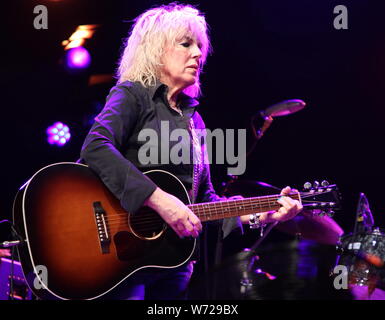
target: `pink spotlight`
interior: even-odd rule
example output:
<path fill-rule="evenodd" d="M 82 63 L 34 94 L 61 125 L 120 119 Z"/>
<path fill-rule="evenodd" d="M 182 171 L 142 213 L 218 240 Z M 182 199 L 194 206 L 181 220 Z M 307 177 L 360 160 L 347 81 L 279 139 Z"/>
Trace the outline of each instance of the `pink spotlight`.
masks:
<path fill-rule="evenodd" d="M 68 68 L 73 69 L 81 69 L 86 68 L 90 65 L 91 59 L 90 55 L 88 51 L 88 50 L 83 47 L 79 46 L 80 47 L 73 48 L 68 50 L 66 56 L 66 63 Z"/>
<path fill-rule="evenodd" d="M 49 144 L 53 145 L 55 144 L 59 146 L 63 146 L 65 144 L 69 141 L 71 136 L 70 132 L 69 127 L 61 122 L 57 122 L 52 125 L 52 126 L 48 127 L 46 131 L 47 135 L 47 140 Z"/>

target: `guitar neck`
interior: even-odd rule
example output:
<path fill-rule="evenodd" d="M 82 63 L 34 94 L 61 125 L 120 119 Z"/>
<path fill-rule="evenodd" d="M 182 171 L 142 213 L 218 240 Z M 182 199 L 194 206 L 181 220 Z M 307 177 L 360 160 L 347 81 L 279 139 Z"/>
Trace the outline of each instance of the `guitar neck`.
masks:
<path fill-rule="evenodd" d="M 227 200 L 215 202 L 194 204 L 188 206 L 201 221 L 207 221 L 240 216 L 249 214 L 266 212 L 270 211 L 277 210 L 281 207 L 277 201 L 280 195 L 272 195 L 268 196 L 264 196 L 248 198 L 236 200 Z M 289 195 L 288 196 L 295 200 L 300 200 L 300 194 L 296 192 Z"/>

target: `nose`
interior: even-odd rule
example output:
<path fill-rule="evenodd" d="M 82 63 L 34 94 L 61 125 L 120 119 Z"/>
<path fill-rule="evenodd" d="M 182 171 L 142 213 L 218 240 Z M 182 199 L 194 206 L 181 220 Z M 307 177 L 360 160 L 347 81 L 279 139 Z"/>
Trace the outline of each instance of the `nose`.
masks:
<path fill-rule="evenodd" d="M 202 52 L 198 45 L 196 43 L 192 48 L 192 54 L 193 58 L 195 58 L 199 61 L 202 56 Z"/>

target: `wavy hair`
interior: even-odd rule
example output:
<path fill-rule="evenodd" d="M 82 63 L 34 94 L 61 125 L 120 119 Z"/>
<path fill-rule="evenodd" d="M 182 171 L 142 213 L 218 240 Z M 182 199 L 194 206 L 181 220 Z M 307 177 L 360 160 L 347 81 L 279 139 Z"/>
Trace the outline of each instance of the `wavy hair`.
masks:
<path fill-rule="evenodd" d="M 134 20 L 134 24 L 127 39 L 117 72 L 118 84 L 127 80 L 140 82 L 143 86 L 147 87 L 154 86 L 157 80 L 160 76 L 161 59 L 167 43 L 175 44 L 175 42 L 186 36 L 200 42 L 202 55 L 196 83 L 184 89 L 184 93 L 192 97 L 197 97 L 201 94 L 200 87 L 199 77 L 208 54 L 211 50 L 210 40 L 208 34 L 208 28 L 204 16 L 194 7 L 190 5 L 184 5 L 176 3 L 171 4 L 149 9 Z"/>

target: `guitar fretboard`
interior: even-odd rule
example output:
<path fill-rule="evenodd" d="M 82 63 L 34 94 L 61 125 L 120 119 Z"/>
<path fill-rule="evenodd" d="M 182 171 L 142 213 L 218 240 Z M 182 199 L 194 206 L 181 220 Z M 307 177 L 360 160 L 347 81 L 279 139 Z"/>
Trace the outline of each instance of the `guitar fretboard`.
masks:
<path fill-rule="evenodd" d="M 236 200 L 227 200 L 215 202 L 193 204 L 188 206 L 201 221 L 215 220 L 256 213 L 260 213 L 274 210 L 278 210 L 281 206 L 277 201 L 280 195 L 272 195 L 268 196 L 256 197 Z M 289 197 L 295 200 L 300 200 L 300 193 L 293 193 L 289 195 Z"/>

